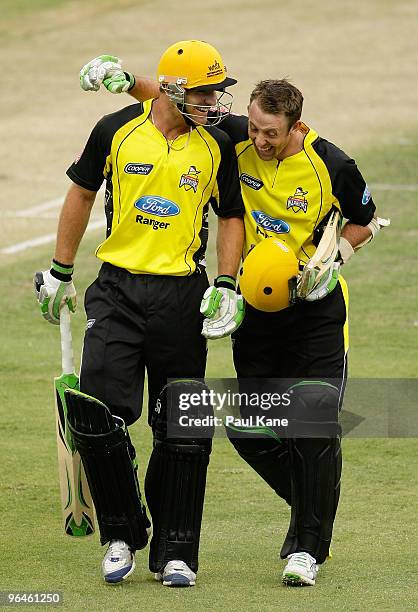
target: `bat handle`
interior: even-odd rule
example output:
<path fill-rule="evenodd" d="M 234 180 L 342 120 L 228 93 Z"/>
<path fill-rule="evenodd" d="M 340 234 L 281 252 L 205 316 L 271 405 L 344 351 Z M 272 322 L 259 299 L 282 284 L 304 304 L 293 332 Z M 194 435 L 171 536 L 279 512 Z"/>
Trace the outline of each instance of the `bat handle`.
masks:
<path fill-rule="evenodd" d="M 74 373 L 74 359 L 72 341 L 70 312 L 67 304 L 64 304 L 61 309 L 60 314 L 60 330 L 61 340 L 62 362 L 62 368 L 63 374 L 69 374 Z"/>

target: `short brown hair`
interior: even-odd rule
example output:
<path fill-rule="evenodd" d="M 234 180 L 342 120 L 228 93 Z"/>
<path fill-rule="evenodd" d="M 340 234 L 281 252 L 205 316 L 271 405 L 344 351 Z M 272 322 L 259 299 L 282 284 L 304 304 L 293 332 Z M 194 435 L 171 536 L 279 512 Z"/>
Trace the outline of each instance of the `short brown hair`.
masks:
<path fill-rule="evenodd" d="M 270 79 L 260 81 L 253 90 L 250 96 L 250 105 L 255 99 L 262 111 L 271 114 L 284 114 L 289 120 L 289 128 L 301 118 L 303 103 L 303 96 L 301 92 L 286 79 L 276 80 Z"/>

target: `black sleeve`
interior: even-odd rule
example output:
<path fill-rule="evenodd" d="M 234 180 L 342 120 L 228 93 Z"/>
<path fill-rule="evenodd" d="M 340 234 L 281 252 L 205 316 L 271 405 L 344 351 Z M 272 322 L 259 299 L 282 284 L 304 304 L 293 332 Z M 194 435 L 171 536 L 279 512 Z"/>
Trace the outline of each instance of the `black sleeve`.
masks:
<path fill-rule="evenodd" d="M 111 142 L 111 138 L 106 138 L 106 132 L 105 127 L 106 117 L 103 117 L 96 125 L 91 133 L 84 149 L 79 158 L 75 160 L 66 173 L 73 182 L 91 191 L 98 191 L 104 179 L 104 171 L 106 163 L 106 159 L 110 152 Z"/>
<path fill-rule="evenodd" d="M 354 160 L 349 157 L 334 145 L 323 139 L 318 139 L 314 144 L 314 148 L 326 164 L 331 180 L 333 193 L 338 200 L 344 217 L 353 223 L 360 225 L 365 226 L 370 222 L 373 217 L 376 208 L 367 185 Z"/>
<path fill-rule="evenodd" d="M 226 114 L 225 117 L 216 127 L 222 130 L 229 136 L 233 143 L 235 145 L 241 142 L 248 140 L 248 119 L 246 116 L 231 114 Z M 209 120 L 215 117 L 215 115 L 211 116 L 210 113 L 208 116 Z"/>
<path fill-rule="evenodd" d="M 345 218 L 354 223 L 359 225 L 366 226 L 372 219 L 376 208 L 367 185 L 356 165 L 354 160 L 350 159 L 343 164 L 340 170 L 337 174 L 333 188 L 333 192 L 340 203 L 342 212 Z"/>
<path fill-rule="evenodd" d="M 113 137 L 120 127 L 128 122 L 144 113 L 143 103 L 130 105 L 114 113 L 104 116 L 96 125 L 91 133 L 86 145 L 82 153 L 67 170 L 67 174 L 72 181 L 81 186 L 92 191 L 98 191 L 104 179 L 104 174 L 107 158 L 110 154 Z"/>
<path fill-rule="evenodd" d="M 212 128 L 206 128 L 215 139 L 219 146 L 221 158 L 217 174 L 217 194 L 211 198 L 211 205 L 216 215 L 223 218 L 240 217 L 244 216 L 244 206 L 241 193 L 236 155 L 232 141 L 227 135 L 213 126 Z"/>

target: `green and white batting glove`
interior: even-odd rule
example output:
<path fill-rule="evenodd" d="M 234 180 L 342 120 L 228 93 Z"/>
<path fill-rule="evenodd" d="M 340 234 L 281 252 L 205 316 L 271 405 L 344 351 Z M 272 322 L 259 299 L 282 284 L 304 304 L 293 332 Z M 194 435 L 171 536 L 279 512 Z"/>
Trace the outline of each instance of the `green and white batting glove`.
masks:
<path fill-rule="evenodd" d="M 121 93 L 129 91 L 134 87 L 135 83 L 135 79 L 134 75 L 128 72 L 122 72 L 121 74 L 117 73 L 113 74 L 109 77 L 103 80 L 103 84 L 108 91 L 112 93 Z"/>
<path fill-rule="evenodd" d="M 42 316 L 49 322 L 53 324 L 59 325 L 60 321 L 60 309 L 66 302 L 70 311 L 75 313 L 76 305 L 76 291 L 72 280 L 73 266 L 62 264 L 54 259 L 50 270 L 35 273 L 34 280 L 34 284 L 35 294 L 40 306 Z"/>
<path fill-rule="evenodd" d="M 304 299 L 307 301 L 313 301 L 320 300 L 324 298 L 332 292 L 335 288 L 338 282 L 339 275 L 341 264 L 339 261 L 333 262 L 333 264 L 320 280 L 318 284 Z"/>
<path fill-rule="evenodd" d="M 216 277 L 214 285 L 209 287 L 205 292 L 200 307 L 200 312 L 206 317 L 203 324 L 202 335 L 209 339 L 215 339 L 227 336 L 234 332 L 239 327 L 243 320 L 245 313 L 245 306 L 243 297 L 236 292 L 236 280 L 231 276 L 224 275 Z"/>
<path fill-rule="evenodd" d="M 120 93 L 131 90 L 135 83 L 135 78 L 131 73 L 122 71 L 122 62 L 118 57 L 109 55 L 101 55 L 88 62 L 80 71 L 80 84 L 82 89 L 86 91 L 98 91 L 102 83 L 111 93 Z"/>

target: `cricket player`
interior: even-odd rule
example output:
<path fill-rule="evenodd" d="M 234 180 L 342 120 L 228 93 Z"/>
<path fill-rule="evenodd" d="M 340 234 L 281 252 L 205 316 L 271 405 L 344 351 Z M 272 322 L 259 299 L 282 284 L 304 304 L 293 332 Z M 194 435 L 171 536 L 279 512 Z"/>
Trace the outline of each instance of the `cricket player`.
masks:
<path fill-rule="evenodd" d="M 296 379 L 301 382 L 292 388 L 292 409 L 295 413 L 312 414 L 312 426 L 318 413 L 338 413 L 342 401 L 347 368 L 348 334 L 347 314 L 348 302 L 347 285 L 338 272 L 357 250 L 369 242 L 386 222 L 376 217 L 372 196 L 354 161 L 336 146 L 322 138 L 301 120 L 303 96 L 295 86 L 284 80 L 262 80 L 251 93 L 247 117 L 228 115 L 219 125 L 231 138 L 235 145 L 245 211 L 245 237 L 244 256 L 267 238 L 278 237 L 294 252 L 299 262 L 300 273 L 296 300 L 287 300 L 286 307 L 277 312 L 266 312 L 247 303 L 245 321 L 233 335 L 234 364 L 239 380 Z M 314 585 L 319 568 L 328 555 L 339 497 L 341 470 L 341 448 L 337 425 L 337 435 L 329 437 L 306 437 L 285 438 L 263 432 L 250 438 L 231 428 L 228 435 L 240 455 L 291 507 L 290 526 L 280 556 L 287 561 L 281 580 L 288 585 Z M 314 256 L 326 224 L 335 210 L 346 219 L 339 241 L 338 253 L 318 282 L 307 292 L 302 292 L 305 268 Z M 103 78 L 103 85 L 114 94 L 134 78 L 119 67 L 119 75 L 113 82 L 112 75 Z M 154 83 L 137 76 L 131 94 L 140 99 L 156 94 Z M 213 324 L 203 330 L 207 337 L 218 337 Z M 268 263 L 260 259 L 254 267 L 260 270 Z"/>
<path fill-rule="evenodd" d="M 98 276 L 85 294 L 87 322 L 80 374 L 80 394 L 69 397 L 73 440 L 82 458 L 96 510 L 102 544 L 110 542 L 102 564 L 104 581 L 113 584 L 123 581 L 135 570 L 135 551 L 146 546 L 149 525 L 136 479 L 135 452 L 126 429 L 140 417 L 145 369 L 148 377 L 149 420 L 155 438 L 146 476 L 145 491 L 153 525 L 149 567 L 166 587 L 195 585 L 207 466 L 211 449 L 211 437 L 173 439 L 167 429 L 167 399 L 176 383 L 169 380 L 188 378 L 191 389 L 201 389 L 206 365 L 206 340 L 201 334 L 203 316 L 198 310 L 209 283 L 205 270 L 205 253 L 208 234 L 208 210 L 210 204 L 218 218 L 217 246 L 219 275 L 209 290 L 212 306 L 231 333 L 243 319 L 243 299 L 235 292 L 235 281 L 243 246 L 243 206 L 233 144 L 225 132 L 206 124 L 209 108 L 217 108 L 218 119 L 233 99 L 224 89 L 237 82 L 228 76 L 221 54 L 208 43 L 192 40 L 175 43 L 162 54 L 157 71 L 160 87 L 157 99 L 134 104 L 102 118 L 93 129 L 83 151 L 66 171 L 72 181 L 59 220 L 56 247 L 51 269 L 43 272 L 35 287 L 42 314 L 50 322 L 58 325 L 62 303 L 75 310 L 76 293 L 72 279 L 75 258 L 98 191 L 105 180 L 106 237 L 96 249 L 96 255 L 103 263 Z M 90 87 L 96 87 L 92 71 Z"/>

